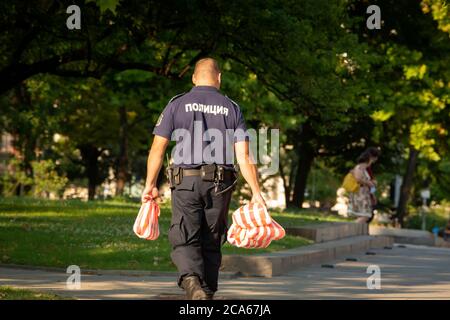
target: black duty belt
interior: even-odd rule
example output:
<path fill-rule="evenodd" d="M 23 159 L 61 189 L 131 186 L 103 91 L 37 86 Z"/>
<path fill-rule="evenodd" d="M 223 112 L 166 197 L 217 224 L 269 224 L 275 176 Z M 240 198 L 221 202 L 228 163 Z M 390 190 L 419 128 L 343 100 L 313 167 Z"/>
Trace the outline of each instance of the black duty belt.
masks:
<path fill-rule="evenodd" d="M 186 177 L 189 176 L 201 176 L 202 174 L 202 173 L 201 169 L 189 169 L 181 168 L 182 170 L 182 175 Z M 234 179 L 235 177 L 234 172 L 231 170 L 224 170 L 224 179 Z"/>
<path fill-rule="evenodd" d="M 237 183 L 237 175 L 238 175 L 236 167 L 228 168 L 227 167 L 214 164 L 207 164 L 202 166 L 199 168 L 185 168 L 168 166 L 167 170 L 167 174 L 169 183 L 171 189 L 175 188 L 175 186 L 181 183 L 184 177 L 193 176 L 199 176 L 204 181 L 214 182 L 215 190 L 216 194 L 219 194 L 225 192 L 234 188 Z M 226 181 L 233 182 L 224 189 L 219 191 L 219 187 Z"/>
<path fill-rule="evenodd" d="M 201 174 L 201 170 L 199 169 L 186 169 L 182 168 L 183 176 L 200 176 Z"/>

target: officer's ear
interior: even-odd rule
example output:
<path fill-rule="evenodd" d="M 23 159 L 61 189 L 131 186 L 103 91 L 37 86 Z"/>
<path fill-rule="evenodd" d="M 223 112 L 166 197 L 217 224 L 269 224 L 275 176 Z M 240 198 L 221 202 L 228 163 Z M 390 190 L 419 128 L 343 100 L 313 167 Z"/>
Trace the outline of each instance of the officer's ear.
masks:
<path fill-rule="evenodd" d="M 193 73 L 192 76 L 192 82 L 195 86 L 196 84 L 196 80 L 195 73 Z"/>
<path fill-rule="evenodd" d="M 219 72 L 217 77 L 217 81 L 220 86 L 221 83 L 221 73 Z"/>

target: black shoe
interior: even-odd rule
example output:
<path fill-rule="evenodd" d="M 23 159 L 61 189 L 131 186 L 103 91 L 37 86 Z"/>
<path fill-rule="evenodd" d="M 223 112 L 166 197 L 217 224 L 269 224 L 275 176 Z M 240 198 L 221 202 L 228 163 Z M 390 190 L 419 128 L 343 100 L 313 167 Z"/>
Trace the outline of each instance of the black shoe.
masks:
<path fill-rule="evenodd" d="M 213 300 L 214 294 L 215 293 L 206 293 L 207 297 L 207 300 Z"/>
<path fill-rule="evenodd" d="M 184 278 L 182 282 L 182 286 L 186 292 L 186 298 L 189 300 L 208 300 L 208 297 L 202 288 L 198 277 L 196 276 L 188 276 Z"/>

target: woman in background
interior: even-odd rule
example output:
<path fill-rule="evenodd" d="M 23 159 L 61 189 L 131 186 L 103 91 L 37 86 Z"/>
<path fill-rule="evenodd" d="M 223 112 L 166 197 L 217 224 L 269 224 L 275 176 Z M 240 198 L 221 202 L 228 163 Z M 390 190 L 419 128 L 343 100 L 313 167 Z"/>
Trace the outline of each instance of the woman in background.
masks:
<path fill-rule="evenodd" d="M 349 203 L 348 214 L 358 216 L 357 222 L 363 223 L 367 223 L 371 221 L 373 217 L 373 207 L 376 203 L 376 199 L 374 194 L 376 190 L 376 180 L 374 180 L 371 169 L 371 165 L 376 162 L 379 156 L 379 150 L 375 148 L 370 148 L 363 152 L 358 159 L 358 164 L 353 168 L 352 173 L 360 186 L 359 191 L 349 194 Z"/>

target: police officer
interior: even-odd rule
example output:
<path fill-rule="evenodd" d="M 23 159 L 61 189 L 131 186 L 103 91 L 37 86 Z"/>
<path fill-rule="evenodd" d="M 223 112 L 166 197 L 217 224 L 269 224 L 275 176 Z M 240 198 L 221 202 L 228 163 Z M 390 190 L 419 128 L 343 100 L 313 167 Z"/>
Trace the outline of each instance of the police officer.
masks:
<path fill-rule="evenodd" d="M 209 57 L 197 61 L 192 77 L 193 87 L 189 92 L 175 96 L 169 102 L 160 116 L 154 128 L 154 138 L 148 158 L 146 184 L 142 196 L 149 194 L 156 198 L 158 194 L 156 182 L 163 160 L 166 149 L 170 140 L 176 140 L 175 150 L 172 154 L 173 163 L 170 167 L 168 176 L 172 191 L 171 201 L 172 205 L 172 218 L 168 236 L 172 248 L 171 257 L 179 272 L 178 285 L 185 290 L 187 299 L 212 299 L 218 285 L 218 276 L 222 258 L 221 247 L 226 240 L 228 213 L 231 196 L 236 177 L 236 172 L 233 166 L 235 152 L 240 171 L 252 190 L 252 201 L 265 205 L 258 182 L 257 168 L 249 152 L 249 143 L 244 120 L 239 106 L 220 92 L 221 74 L 217 62 Z"/>

